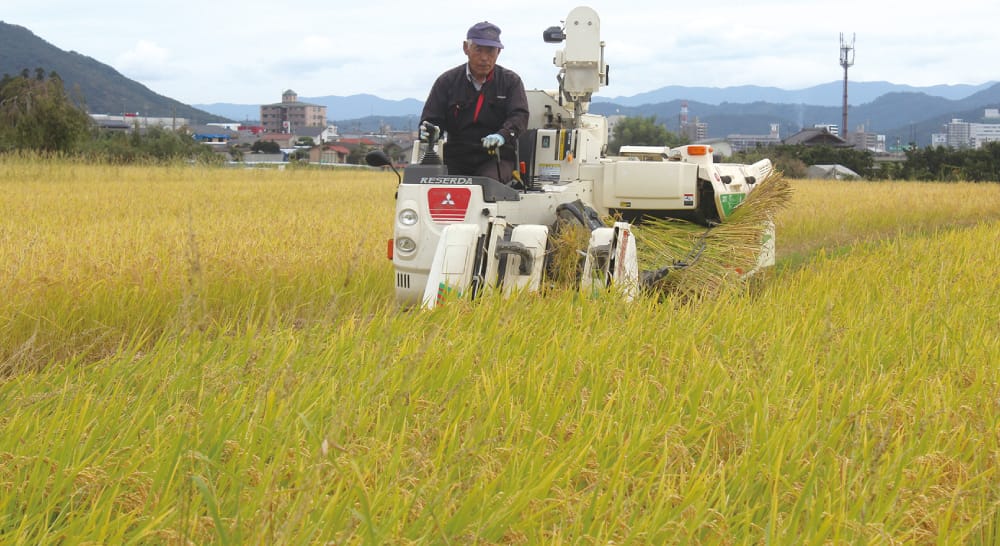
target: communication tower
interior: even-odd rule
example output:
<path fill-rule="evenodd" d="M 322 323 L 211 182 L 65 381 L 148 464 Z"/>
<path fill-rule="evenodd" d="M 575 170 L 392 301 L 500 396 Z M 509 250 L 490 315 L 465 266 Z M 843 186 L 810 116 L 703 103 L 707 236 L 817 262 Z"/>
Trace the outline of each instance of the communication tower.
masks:
<path fill-rule="evenodd" d="M 843 95 L 842 111 L 841 134 L 846 140 L 849 134 L 848 125 L 848 68 L 854 64 L 854 50 L 855 36 L 853 33 L 849 45 L 845 40 L 844 34 L 840 33 L 840 64 L 844 70 Z"/>

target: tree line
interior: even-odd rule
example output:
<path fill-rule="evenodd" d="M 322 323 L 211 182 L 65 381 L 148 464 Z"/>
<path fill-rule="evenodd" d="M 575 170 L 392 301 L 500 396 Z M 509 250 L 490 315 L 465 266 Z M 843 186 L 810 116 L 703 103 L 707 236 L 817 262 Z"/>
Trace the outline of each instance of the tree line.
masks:
<path fill-rule="evenodd" d="M 184 134 L 156 127 L 140 131 L 102 131 L 86 112 L 82 97 L 68 93 L 62 80 L 55 71 L 47 73 L 41 68 L 36 68 L 33 75 L 27 68 L 15 77 L 5 73 L 0 81 L 0 153 L 23 152 L 70 155 L 119 163 L 184 160 L 192 159 L 209 162 L 222 161 L 212 150 Z"/>

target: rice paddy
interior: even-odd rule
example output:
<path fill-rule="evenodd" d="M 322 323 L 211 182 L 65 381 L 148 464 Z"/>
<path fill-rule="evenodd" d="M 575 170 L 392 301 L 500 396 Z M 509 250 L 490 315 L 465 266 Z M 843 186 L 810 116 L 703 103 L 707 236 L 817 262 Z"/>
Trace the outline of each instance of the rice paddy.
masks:
<path fill-rule="evenodd" d="M 393 213 L 394 175 L 366 170 L 256 169 L 85 165 L 64 160 L 0 157 L 0 544 L 993 544 L 1000 540 L 1000 280 L 1000 184 L 877 183 L 792 180 L 792 204 L 776 218 L 778 265 L 760 281 L 700 300 L 588 298 L 570 292 L 453 302 L 430 312 L 400 312 L 393 303 L 391 263 L 384 256 Z"/>

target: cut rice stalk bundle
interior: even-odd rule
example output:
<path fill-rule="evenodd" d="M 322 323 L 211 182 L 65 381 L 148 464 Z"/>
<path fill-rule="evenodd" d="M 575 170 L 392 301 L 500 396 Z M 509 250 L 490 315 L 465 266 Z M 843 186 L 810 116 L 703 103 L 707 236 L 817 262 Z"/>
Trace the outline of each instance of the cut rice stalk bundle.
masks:
<path fill-rule="evenodd" d="M 634 228 L 637 244 L 641 269 L 651 272 L 650 289 L 666 294 L 676 294 L 690 298 L 712 297 L 728 286 L 744 278 L 756 268 L 765 238 L 770 235 L 775 215 L 790 202 L 791 194 L 790 185 L 779 172 L 774 172 L 757 186 L 723 223 L 709 227 L 671 219 L 646 218 Z"/>
<path fill-rule="evenodd" d="M 559 219 L 550 234 L 547 259 L 548 267 L 547 275 L 552 284 L 552 288 L 559 287 L 566 289 L 577 289 L 583 265 L 583 257 L 588 245 L 591 235 L 591 229 L 583 225 Z"/>

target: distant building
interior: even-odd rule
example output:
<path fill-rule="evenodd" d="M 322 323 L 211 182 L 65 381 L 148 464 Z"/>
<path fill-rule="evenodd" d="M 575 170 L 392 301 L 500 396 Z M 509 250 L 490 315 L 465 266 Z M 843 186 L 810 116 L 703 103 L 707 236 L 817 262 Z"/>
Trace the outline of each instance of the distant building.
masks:
<path fill-rule="evenodd" d="M 296 137 L 296 141 L 307 138 L 312 140 L 313 144 L 318 144 L 323 143 L 322 136 L 326 129 L 325 127 L 301 127 L 291 132 Z"/>
<path fill-rule="evenodd" d="M 370 138 L 360 137 L 362 138 L 341 138 L 334 143 L 348 148 L 352 150 L 359 147 L 372 148 L 376 147 L 378 143 Z"/>
<path fill-rule="evenodd" d="M 831 134 L 840 137 L 840 129 L 839 125 L 835 124 L 816 124 L 812 127 L 815 129 L 824 129 Z"/>
<path fill-rule="evenodd" d="M 707 137 L 708 125 L 701 122 L 696 116 L 692 122 L 689 118 L 688 104 L 686 100 L 681 103 L 681 109 L 678 120 L 679 122 L 679 132 L 680 136 L 685 137 L 691 142 L 697 142 L 703 140 Z"/>
<path fill-rule="evenodd" d="M 294 135 L 286 133 L 267 133 L 259 136 L 259 141 L 270 141 L 275 142 L 283 149 L 290 149 L 294 147 L 295 140 L 299 138 Z"/>
<path fill-rule="evenodd" d="M 806 177 L 810 179 L 834 179 L 838 180 L 853 179 L 860 179 L 861 177 L 858 173 L 840 164 L 817 164 L 808 167 Z"/>
<path fill-rule="evenodd" d="M 136 129 L 144 129 L 152 127 L 158 127 L 166 129 L 175 130 L 179 129 L 190 124 L 190 120 L 186 118 L 168 117 L 156 117 L 142 116 L 137 113 L 126 113 L 124 114 L 90 114 L 91 119 L 100 127 L 111 129 L 123 129 L 127 130 Z"/>
<path fill-rule="evenodd" d="M 627 118 L 627 116 L 619 114 L 614 114 L 606 116 L 607 124 L 607 132 L 608 142 L 611 142 L 614 138 L 614 130 L 617 123 Z"/>
<path fill-rule="evenodd" d="M 704 139 L 707 137 L 708 129 L 708 124 L 700 121 L 696 116 L 693 121 L 690 121 L 680 126 L 680 135 L 687 138 L 691 142 L 696 142 Z"/>
<path fill-rule="evenodd" d="M 258 135 L 265 132 L 264 127 L 259 125 L 251 125 L 241 124 L 237 126 L 237 131 L 244 133 L 248 133 L 254 135 Z"/>
<path fill-rule="evenodd" d="M 964 121 L 960 119 L 952 119 L 952 121 L 944 125 L 943 139 L 947 147 L 958 149 L 977 149 L 989 142 L 1000 142 L 1000 124 L 973 123 Z M 932 135 L 932 142 L 942 140 L 941 134 Z"/>
<path fill-rule="evenodd" d="M 770 125 L 770 133 L 757 135 L 749 134 L 731 134 L 726 137 L 726 141 L 731 147 L 733 152 L 742 152 L 762 147 L 773 146 L 781 144 L 778 122 Z"/>
<path fill-rule="evenodd" d="M 297 93 L 290 89 L 283 92 L 281 103 L 260 106 L 261 124 L 267 132 L 278 133 L 294 133 L 299 130 L 307 127 L 312 128 L 316 127 L 327 128 L 327 107 L 298 101 Z"/>
<path fill-rule="evenodd" d="M 337 140 L 340 136 L 337 129 L 336 125 L 329 125 L 326 129 L 322 131 L 319 137 L 321 143 L 328 143 Z"/>
<path fill-rule="evenodd" d="M 820 128 L 810 128 L 804 129 L 790 136 L 783 141 L 784 144 L 789 145 L 819 146 L 821 145 L 837 147 L 850 147 L 851 145 L 843 139 L 838 136 L 831 133 L 824 127 Z"/>
<path fill-rule="evenodd" d="M 232 130 L 227 127 L 215 124 L 210 124 L 206 125 L 198 125 L 187 128 L 193 138 L 198 142 L 211 145 L 225 145 L 237 138 L 237 131 Z"/>
<path fill-rule="evenodd" d="M 338 145 L 329 144 L 325 144 L 311 149 L 309 153 L 309 162 L 315 164 L 345 164 L 347 158 L 350 154 L 350 150 L 346 147 Z"/>
<path fill-rule="evenodd" d="M 992 124 L 978 123 L 973 125 L 970 129 L 973 145 L 977 149 L 990 142 L 1000 142 L 1000 124 Z"/>
<path fill-rule="evenodd" d="M 227 123 L 207 123 L 206 126 L 209 127 L 218 127 L 226 129 L 234 132 L 240 130 L 241 124 L 237 122 L 231 122 Z"/>
<path fill-rule="evenodd" d="M 864 125 L 860 125 L 856 131 L 847 135 L 847 140 L 852 144 L 854 148 L 863 151 L 868 151 L 874 153 L 886 153 L 886 136 L 883 134 L 878 134 L 866 131 Z"/>
<path fill-rule="evenodd" d="M 247 165 L 264 164 L 279 164 L 288 162 L 288 154 L 285 152 L 279 152 L 277 153 L 257 153 L 247 154 L 244 158 L 243 163 Z"/>
<path fill-rule="evenodd" d="M 956 118 L 944 125 L 944 132 L 946 140 L 946 146 L 952 148 L 960 149 L 973 147 L 971 140 L 971 124 L 960 119 Z"/>

